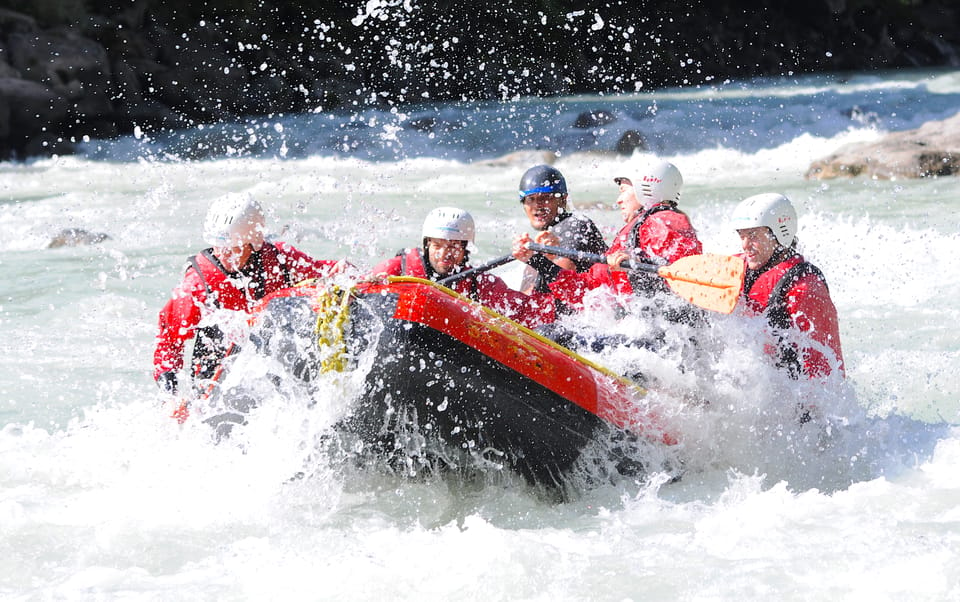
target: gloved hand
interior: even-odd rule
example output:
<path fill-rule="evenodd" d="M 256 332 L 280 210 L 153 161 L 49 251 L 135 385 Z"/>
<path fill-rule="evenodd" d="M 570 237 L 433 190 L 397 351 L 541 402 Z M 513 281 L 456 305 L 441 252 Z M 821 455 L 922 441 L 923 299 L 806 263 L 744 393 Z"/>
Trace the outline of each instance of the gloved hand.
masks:
<path fill-rule="evenodd" d="M 163 372 L 157 377 L 156 381 L 161 390 L 172 395 L 176 395 L 178 388 L 178 380 L 176 374 L 173 372 Z"/>
<path fill-rule="evenodd" d="M 177 394 L 178 388 L 178 378 L 174 372 L 164 372 L 159 375 L 156 380 L 157 384 L 163 392 L 167 394 L 171 397 L 170 401 L 175 407 L 171 415 L 179 424 L 183 424 L 189 416 L 189 405 L 187 401 L 179 398 Z"/>

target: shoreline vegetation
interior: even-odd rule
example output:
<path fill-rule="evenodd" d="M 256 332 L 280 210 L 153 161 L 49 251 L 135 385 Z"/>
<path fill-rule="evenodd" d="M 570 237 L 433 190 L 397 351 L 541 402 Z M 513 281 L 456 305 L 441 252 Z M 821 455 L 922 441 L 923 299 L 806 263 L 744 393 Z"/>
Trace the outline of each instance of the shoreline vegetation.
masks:
<path fill-rule="evenodd" d="M 960 67 L 960 10 L 952 0 L 820 0 L 771 8 L 759 2 L 666 2 L 506 0 L 485 5 L 387 0 L 370 2 L 211 0 L 200 7 L 185 0 L 2 0 L 0 7 L 0 161 L 70 154 L 78 141 L 180 129 L 247 118 L 309 112 L 349 112 L 435 101 L 479 100 L 586 93 L 617 94 L 677 86 L 715 85 L 730 80 L 815 73 L 910 68 Z"/>

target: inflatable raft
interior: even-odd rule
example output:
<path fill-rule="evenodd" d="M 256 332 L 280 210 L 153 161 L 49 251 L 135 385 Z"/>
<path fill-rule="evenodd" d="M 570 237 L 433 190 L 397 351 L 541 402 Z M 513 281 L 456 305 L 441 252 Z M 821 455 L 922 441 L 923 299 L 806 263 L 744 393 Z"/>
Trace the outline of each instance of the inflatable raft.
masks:
<path fill-rule="evenodd" d="M 296 377 L 309 381 L 324 372 L 356 369 L 357 359 L 375 354 L 354 412 L 341 425 L 345 432 L 358 438 L 366 449 L 387 455 L 429 455 L 454 464 L 464 453 L 487 459 L 519 473 L 531 483 L 550 485 L 562 484 L 585 448 L 598 441 L 638 441 L 670 446 L 677 440 L 644 402 L 644 389 L 507 318 L 433 282 L 410 277 L 392 277 L 380 282 L 362 283 L 347 291 L 302 286 L 281 291 L 265 300 L 256 318 L 253 339 L 262 352 L 280 358 Z M 308 351 L 290 342 L 310 337 L 318 344 Z"/>

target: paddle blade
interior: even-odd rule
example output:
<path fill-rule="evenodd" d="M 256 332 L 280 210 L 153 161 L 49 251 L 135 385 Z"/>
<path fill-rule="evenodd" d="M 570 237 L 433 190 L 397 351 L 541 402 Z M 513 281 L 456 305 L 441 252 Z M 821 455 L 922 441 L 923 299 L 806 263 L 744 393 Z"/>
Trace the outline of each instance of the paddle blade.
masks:
<path fill-rule="evenodd" d="M 727 314 L 731 313 L 736 305 L 743 290 L 746 265 L 741 257 L 712 254 L 686 256 L 669 265 L 658 268 L 657 273 L 664 278 L 673 292 L 695 305 L 715 312 Z"/>

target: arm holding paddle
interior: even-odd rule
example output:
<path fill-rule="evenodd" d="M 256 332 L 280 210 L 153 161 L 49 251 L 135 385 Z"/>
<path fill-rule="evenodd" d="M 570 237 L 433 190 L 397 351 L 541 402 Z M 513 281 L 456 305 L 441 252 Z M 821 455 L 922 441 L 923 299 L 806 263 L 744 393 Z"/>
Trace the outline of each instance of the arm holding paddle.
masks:
<path fill-rule="evenodd" d="M 538 244 L 533 241 L 527 233 L 522 233 L 514 242 L 512 246 L 512 257 L 529 265 L 535 269 L 548 283 L 553 282 L 560 273 L 563 268 L 552 260 L 552 257 L 536 252 L 535 247 L 542 247 L 543 249 L 556 248 Z M 573 256 L 568 258 L 575 259 Z"/>
<path fill-rule="evenodd" d="M 561 239 L 555 234 L 549 231 L 542 231 L 537 233 L 531 242 L 544 246 L 561 247 Z M 562 269 L 576 270 L 577 266 L 574 260 L 565 256 L 546 253 L 545 257 Z"/>
<path fill-rule="evenodd" d="M 455 283 L 466 278 L 485 272 L 510 262 L 516 258 L 512 255 L 501 256 L 485 263 L 454 274 L 438 280 L 438 284 L 449 287 Z"/>
<path fill-rule="evenodd" d="M 633 261 L 618 264 L 619 268 L 653 273 L 664 279 L 670 290 L 694 305 L 721 313 L 731 313 L 736 305 L 742 291 L 745 273 L 745 265 L 741 257 L 705 254 L 683 257 L 669 265 L 661 266 Z M 536 252 L 563 255 L 573 258 L 594 260 L 608 274 L 608 257 L 526 242 L 526 252 L 521 253 L 515 249 L 514 257 L 521 260 L 525 259 L 532 264 Z M 577 276 L 569 271 L 561 271 L 556 278 L 557 284 L 564 284 L 562 278 L 568 280 Z M 618 261 L 620 254 L 612 254 L 609 260 Z M 551 285 L 551 289 L 556 291 L 558 287 Z M 522 239 L 518 239 L 515 244 L 519 244 Z"/>

